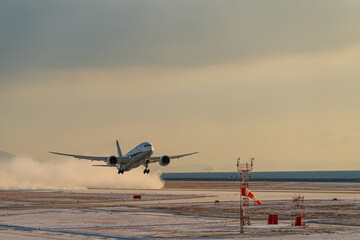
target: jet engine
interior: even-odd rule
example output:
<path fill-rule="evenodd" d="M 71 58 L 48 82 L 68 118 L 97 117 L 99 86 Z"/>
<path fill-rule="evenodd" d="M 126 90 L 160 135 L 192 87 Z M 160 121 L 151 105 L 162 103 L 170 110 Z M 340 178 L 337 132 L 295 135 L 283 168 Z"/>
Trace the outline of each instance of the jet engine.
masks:
<path fill-rule="evenodd" d="M 108 166 L 115 166 L 117 163 L 118 162 L 117 157 L 113 156 L 111 156 L 107 158 L 106 162 Z"/>
<path fill-rule="evenodd" d="M 159 163 L 161 166 L 165 166 L 169 165 L 170 161 L 170 157 L 165 155 L 161 157 Z"/>

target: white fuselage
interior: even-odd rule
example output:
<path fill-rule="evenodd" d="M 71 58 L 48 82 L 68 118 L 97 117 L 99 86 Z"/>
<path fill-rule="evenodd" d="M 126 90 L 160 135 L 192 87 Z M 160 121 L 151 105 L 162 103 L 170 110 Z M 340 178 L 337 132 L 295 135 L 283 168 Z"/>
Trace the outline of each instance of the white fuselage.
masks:
<path fill-rule="evenodd" d="M 126 154 L 123 156 L 131 159 L 129 163 L 126 164 L 121 166 L 120 164 L 116 167 L 119 169 L 123 169 L 124 171 L 128 171 L 134 168 L 136 168 L 142 165 L 145 165 L 148 158 L 152 155 L 154 151 L 154 147 L 148 142 L 143 142 L 130 151 Z"/>

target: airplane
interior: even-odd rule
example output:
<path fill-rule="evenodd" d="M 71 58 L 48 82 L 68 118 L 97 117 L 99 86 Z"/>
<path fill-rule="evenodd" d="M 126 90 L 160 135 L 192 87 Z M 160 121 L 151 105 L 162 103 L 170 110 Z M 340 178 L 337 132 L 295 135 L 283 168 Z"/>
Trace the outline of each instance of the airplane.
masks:
<path fill-rule="evenodd" d="M 80 159 L 84 159 L 94 161 L 104 161 L 107 165 L 94 165 L 92 166 L 115 167 L 118 169 L 118 174 L 122 174 L 126 171 L 129 171 L 142 165 L 146 166 L 145 167 L 143 174 L 149 174 L 151 170 L 147 167 L 151 163 L 159 162 L 160 166 L 165 166 L 169 165 L 171 159 L 174 159 L 192 155 L 199 152 L 195 152 L 186 154 L 170 156 L 166 155 L 161 156 L 157 157 L 151 157 L 154 151 L 154 147 L 148 142 L 144 142 L 140 144 L 123 156 L 117 139 L 116 141 L 118 156 L 111 156 L 107 157 L 97 156 L 89 156 L 69 154 L 56 152 L 48 152 L 50 153 L 60 155 L 69 156 Z"/>

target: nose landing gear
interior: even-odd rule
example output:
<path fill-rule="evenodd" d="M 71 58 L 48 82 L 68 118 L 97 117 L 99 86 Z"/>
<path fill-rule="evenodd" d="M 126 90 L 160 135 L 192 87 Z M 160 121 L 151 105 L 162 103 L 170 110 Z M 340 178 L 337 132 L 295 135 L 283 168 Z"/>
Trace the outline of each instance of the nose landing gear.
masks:
<path fill-rule="evenodd" d="M 150 173 L 150 169 L 148 169 L 148 166 L 149 162 L 147 159 L 144 165 L 145 165 L 144 173 L 143 171 L 144 174 L 149 174 Z"/>
<path fill-rule="evenodd" d="M 123 169 L 119 169 L 118 172 L 118 174 L 123 174 L 124 172 L 124 170 Z"/>

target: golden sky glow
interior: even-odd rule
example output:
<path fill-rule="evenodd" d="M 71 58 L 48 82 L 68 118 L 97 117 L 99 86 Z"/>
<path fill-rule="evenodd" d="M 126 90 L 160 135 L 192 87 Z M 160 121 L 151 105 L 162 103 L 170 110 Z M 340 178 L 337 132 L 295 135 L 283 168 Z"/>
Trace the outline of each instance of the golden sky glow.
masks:
<path fill-rule="evenodd" d="M 357 28 L 360 22 L 360 5 L 358 1 L 258 1 L 197 1 L 193 3 L 186 1 L 167 2 L 155 1 L 111 1 L 45 3 L 39 2 L 16 4 L 9 1 L 1 8 L 14 14 L 6 16 L 0 13 L 0 30 L 7 31 L 7 38 L 0 42 L 0 94 L 0 150 L 41 159 L 54 159 L 46 152 L 51 151 L 99 155 L 116 154 L 115 142 L 118 138 L 124 153 L 142 141 L 149 141 L 155 146 L 155 155 L 200 151 L 199 155 L 177 161 L 161 171 L 201 171 L 207 167 L 217 171 L 234 171 L 237 156 L 247 159 L 254 156 L 256 160 L 256 170 L 358 170 L 360 166 L 360 112 L 359 108 L 360 96 L 360 32 Z"/>

